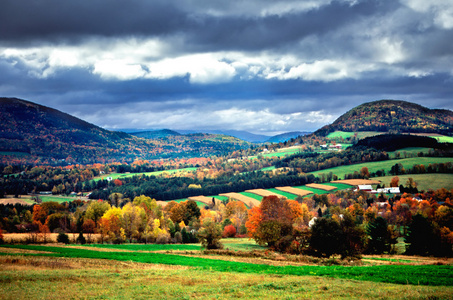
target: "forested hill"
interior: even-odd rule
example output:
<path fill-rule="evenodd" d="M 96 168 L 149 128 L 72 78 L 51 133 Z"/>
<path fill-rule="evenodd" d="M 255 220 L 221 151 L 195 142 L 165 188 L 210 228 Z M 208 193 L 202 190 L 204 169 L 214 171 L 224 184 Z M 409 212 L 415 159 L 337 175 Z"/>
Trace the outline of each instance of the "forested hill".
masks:
<path fill-rule="evenodd" d="M 109 131 L 57 110 L 20 99 L 12 98 L 0 98 L 0 157 L 11 161 L 11 157 L 5 156 L 15 156 L 17 160 L 26 160 L 33 163 L 50 163 L 63 160 L 68 163 L 119 162 L 130 162 L 138 158 L 145 159 L 180 157 L 194 157 L 220 154 L 248 147 L 248 143 L 234 138 L 226 138 L 210 135 L 193 135 L 183 139 L 173 140 L 155 140 L 139 138 L 123 132 Z"/>
<path fill-rule="evenodd" d="M 314 133 L 318 135 L 325 136 L 331 132 L 338 131 L 346 131 L 350 132 L 361 131 L 374 131 L 398 133 L 437 133 L 451 136 L 453 133 L 453 112 L 449 110 L 431 109 L 410 102 L 393 100 L 381 100 L 362 104 L 356 107 L 341 116 L 333 123 L 322 128 Z"/>

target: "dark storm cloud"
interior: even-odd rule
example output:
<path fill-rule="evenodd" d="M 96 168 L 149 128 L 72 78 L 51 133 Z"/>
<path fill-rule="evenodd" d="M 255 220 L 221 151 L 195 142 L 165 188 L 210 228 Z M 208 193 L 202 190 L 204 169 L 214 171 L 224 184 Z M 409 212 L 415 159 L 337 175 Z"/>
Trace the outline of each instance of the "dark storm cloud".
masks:
<path fill-rule="evenodd" d="M 191 129 L 195 128 L 290 131 L 295 130 L 316 130 L 358 104 L 380 99 L 398 99 L 411 101 L 433 108 L 453 109 L 453 42 L 453 6 L 439 0 L 424 2 L 414 0 L 300 1 L 249 0 L 245 1 L 201 0 L 112 1 L 2 0 L 0 4 L 0 95 L 22 98 L 65 111 L 99 125 L 115 128 L 131 128 L 139 124 L 153 128 Z"/>
<path fill-rule="evenodd" d="M 27 1 L 3 0 L 0 5 L 0 18 L 2 22 L 0 29 L 0 40 L 10 42 L 19 41 L 23 42 L 51 40 L 80 41 L 80 37 L 95 35 L 110 37 L 115 36 L 156 36 L 176 34 L 183 35 L 186 42 L 196 49 L 211 50 L 241 49 L 256 50 L 266 48 L 280 47 L 287 43 L 293 43 L 309 35 L 323 34 L 337 29 L 358 19 L 381 13 L 394 8 L 393 1 L 366 1 L 353 5 L 347 3 L 334 1 L 328 5 L 302 12 L 292 12 L 287 14 L 260 16 L 252 15 L 214 16 L 200 12 L 198 8 L 193 11 L 184 11 L 178 8 L 178 1 L 103 1 L 99 0 L 85 1 L 61 1 L 57 0 Z"/>
<path fill-rule="evenodd" d="M 394 1 L 364 1 L 354 5 L 335 1 L 325 6 L 304 12 L 296 12 L 283 15 L 255 16 L 246 17 L 242 16 L 229 16 L 224 18 L 206 17 L 199 20 L 196 33 L 189 42 L 199 46 L 217 49 L 234 49 L 261 50 L 267 48 L 279 48 L 288 43 L 296 43 L 305 37 L 312 35 L 323 35 L 329 32 L 337 31 L 341 27 L 363 18 L 377 14 L 381 14 L 395 8 Z"/>
<path fill-rule="evenodd" d="M 70 40 L 75 37 L 90 35 L 112 36 L 125 35 L 159 35 L 168 33 L 185 26 L 186 16 L 167 1 L 122 1 L 118 0 L 106 1 L 99 0 L 81 1 L 68 1 L 52 0 L 30 1 L 2 0 L 0 4 L 0 17 L 2 25 L 0 29 L 0 40 L 17 41 L 56 39 Z"/>

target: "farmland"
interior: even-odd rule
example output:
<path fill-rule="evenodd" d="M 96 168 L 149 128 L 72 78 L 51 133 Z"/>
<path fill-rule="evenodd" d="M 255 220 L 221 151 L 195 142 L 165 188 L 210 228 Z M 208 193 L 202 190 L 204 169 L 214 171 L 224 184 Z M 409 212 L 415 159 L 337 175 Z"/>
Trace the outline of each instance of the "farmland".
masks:
<path fill-rule="evenodd" d="M 419 264 L 418 259 L 405 258 L 403 262 L 392 262 L 385 258 L 381 260 L 370 258 L 368 263 L 362 266 L 322 266 L 302 264 L 272 263 L 270 259 L 251 259 L 241 260 L 231 257 L 225 260 L 215 255 L 207 256 L 187 245 L 173 245 L 171 249 L 163 248 L 159 245 L 99 245 L 96 252 L 89 246 L 77 248 L 65 247 L 28 246 L 0 248 L 0 263 L 2 267 L 0 273 L 0 287 L 3 297 L 21 299 L 118 298 L 166 298 L 172 299 L 193 298 L 208 299 L 258 298 L 275 299 L 279 298 L 294 299 L 373 298 L 427 298 L 448 299 L 453 292 L 452 271 L 451 265 L 427 265 Z M 231 245 L 237 244 L 243 247 L 248 244 L 243 240 L 233 241 Z M 180 255 L 189 250 L 190 255 Z M 226 240 L 226 245 L 230 246 L 230 240 Z M 107 252 L 101 251 L 104 247 L 108 248 Z M 156 253 L 163 250 L 170 253 Z M 414 262 L 408 266 L 407 261 Z M 41 253 L 35 251 L 46 251 Z"/>
<path fill-rule="evenodd" d="M 452 162 L 452 157 L 416 157 L 414 158 L 408 158 L 388 160 L 386 161 L 370 162 L 364 163 L 345 166 L 341 166 L 333 168 L 312 172 L 309 173 L 318 176 L 321 174 L 327 174 L 331 172 L 336 175 L 340 178 L 344 178 L 346 174 L 352 174 L 357 171 L 358 173 L 363 167 L 367 167 L 370 173 L 376 172 L 380 170 L 384 170 L 387 174 L 392 166 L 399 163 L 403 165 L 404 168 L 410 168 L 417 164 L 422 164 L 426 166 L 430 164 L 439 163 L 443 163 Z"/>
<path fill-rule="evenodd" d="M 194 171 L 198 168 L 191 167 L 191 168 L 176 169 L 172 170 L 158 171 L 151 172 L 135 173 L 115 173 L 105 174 L 100 176 L 93 179 L 94 181 L 103 180 L 108 179 L 106 178 L 111 178 L 111 180 L 127 178 L 127 177 L 138 176 L 152 176 L 169 175 L 176 176 L 181 175 L 185 173 Z"/>
<path fill-rule="evenodd" d="M 408 174 L 406 175 L 398 175 L 401 184 L 405 185 L 408 178 L 413 178 L 416 183 L 419 190 L 435 190 L 443 188 L 449 190 L 453 189 L 453 174 Z M 383 177 L 377 177 L 372 179 L 380 180 L 385 186 L 389 186 L 391 180 L 394 176 L 387 176 Z"/>

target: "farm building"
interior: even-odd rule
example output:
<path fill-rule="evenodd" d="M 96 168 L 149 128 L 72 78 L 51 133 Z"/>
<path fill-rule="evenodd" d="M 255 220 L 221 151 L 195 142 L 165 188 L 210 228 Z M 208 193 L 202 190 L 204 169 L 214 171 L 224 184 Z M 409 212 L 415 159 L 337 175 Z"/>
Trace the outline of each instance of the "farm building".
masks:
<path fill-rule="evenodd" d="M 336 144 L 334 145 L 329 145 L 329 150 L 338 150 L 342 149 L 342 145 L 340 144 Z"/>
<path fill-rule="evenodd" d="M 373 191 L 373 187 L 370 185 L 358 185 L 357 189 L 353 190 L 357 192 L 358 191 L 364 191 L 371 192 Z"/>
<path fill-rule="evenodd" d="M 399 194 L 400 192 L 400 191 L 399 187 L 391 187 L 389 188 L 381 188 L 376 190 L 376 193 L 393 194 Z"/>

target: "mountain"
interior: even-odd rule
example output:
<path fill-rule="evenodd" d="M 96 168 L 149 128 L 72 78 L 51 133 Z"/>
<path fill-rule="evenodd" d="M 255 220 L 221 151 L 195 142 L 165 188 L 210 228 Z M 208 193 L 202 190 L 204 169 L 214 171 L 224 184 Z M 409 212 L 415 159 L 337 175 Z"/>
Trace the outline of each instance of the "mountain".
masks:
<path fill-rule="evenodd" d="M 271 137 L 267 135 L 254 134 L 247 131 L 231 130 L 177 130 L 179 133 L 184 134 L 190 134 L 203 132 L 204 133 L 214 134 L 218 134 L 230 136 L 249 142 L 254 143 L 262 143 L 266 141 Z"/>
<path fill-rule="evenodd" d="M 1 124 L 0 133 L 0 155 L 3 161 L 9 163 L 12 159 L 8 156 L 20 154 L 21 159 L 31 163 L 53 163 L 63 160 L 67 163 L 122 162 L 131 162 L 136 159 L 148 159 L 218 155 L 249 147 L 248 143 L 238 139 L 216 135 L 191 135 L 184 137 L 171 134 L 167 139 L 145 139 L 125 133 L 106 130 L 60 111 L 31 102 L 15 98 L 0 98 L 0 120 Z"/>
<path fill-rule="evenodd" d="M 134 132 L 128 133 L 131 135 L 143 138 L 152 139 L 156 139 L 165 138 L 171 136 L 180 136 L 181 134 L 175 131 L 167 129 L 161 129 L 163 130 L 143 131 L 138 132 Z"/>
<path fill-rule="evenodd" d="M 297 138 L 299 136 L 307 135 L 311 133 L 312 132 L 304 132 L 297 131 L 293 132 L 289 132 L 278 135 L 276 135 L 266 140 L 266 142 L 271 143 L 276 143 L 285 142 L 293 138 Z"/>
<path fill-rule="evenodd" d="M 437 133 L 451 136 L 453 133 L 453 112 L 449 110 L 437 109 L 430 109 L 417 104 L 404 101 L 390 100 L 382 100 L 362 104 L 352 109 L 341 116 L 331 124 L 323 127 L 315 132 L 316 135 L 325 136 L 334 131 L 346 131 L 350 132 L 363 131 L 375 131 L 397 133 Z"/>

